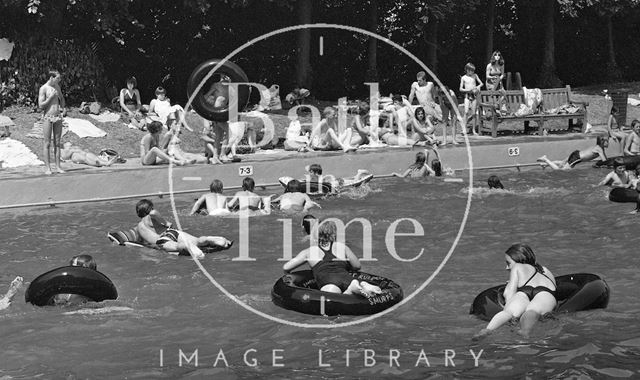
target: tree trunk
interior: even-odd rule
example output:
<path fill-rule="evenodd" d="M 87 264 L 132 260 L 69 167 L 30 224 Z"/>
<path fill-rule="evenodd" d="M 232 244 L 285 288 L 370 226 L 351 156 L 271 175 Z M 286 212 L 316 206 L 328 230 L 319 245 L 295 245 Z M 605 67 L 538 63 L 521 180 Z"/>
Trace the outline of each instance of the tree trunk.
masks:
<path fill-rule="evenodd" d="M 494 50 L 494 34 L 495 14 L 496 0 L 488 0 L 487 9 L 487 17 L 485 49 L 485 63 L 488 63 Z"/>
<path fill-rule="evenodd" d="M 607 27 L 607 33 L 608 37 L 607 41 L 608 45 L 607 77 L 608 81 L 613 82 L 619 81 L 623 79 L 621 71 L 617 64 L 615 54 L 614 42 L 613 33 L 613 24 L 612 19 L 614 15 L 608 14 L 605 16 Z"/>
<path fill-rule="evenodd" d="M 310 61 L 311 41 L 311 32 L 309 28 L 298 30 L 297 40 L 298 50 L 296 73 L 296 77 L 297 85 L 309 89 L 311 86 L 312 78 Z M 298 10 L 297 8 L 298 24 L 311 24 L 312 8 L 312 0 L 298 0 L 297 2 Z"/>
<path fill-rule="evenodd" d="M 376 82 L 378 78 L 377 67 L 377 39 L 373 37 L 369 37 L 368 42 L 368 64 L 367 69 L 366 78 L 368 82 Z M 368 28 L 370 32 L 377 33 L 378 17 L 378 7 L 377 0 L 370 0 L 369 17 L 369 28 Z"/>
<path fill-rule="evenodd" d="M 544 47 L 543 58 L 538 80 L 538 86 L 545 88 L 561 87 L 562 83 L 556 74 L 555 61 L 555 45 L 554 30 L 555 6 L 556 0 L 544 0 L 544 43 Z"/>
<path fill-rule="evenodd" d="M 425 63 L 436 76 L 438 73 L 438 61 L 437 57 L 438 53 L 438 22 L 436 18 L 430 16 L 427 26 L 427 31 L 425 36 L 427 44 L 426 54 L 427 58 Z"/>

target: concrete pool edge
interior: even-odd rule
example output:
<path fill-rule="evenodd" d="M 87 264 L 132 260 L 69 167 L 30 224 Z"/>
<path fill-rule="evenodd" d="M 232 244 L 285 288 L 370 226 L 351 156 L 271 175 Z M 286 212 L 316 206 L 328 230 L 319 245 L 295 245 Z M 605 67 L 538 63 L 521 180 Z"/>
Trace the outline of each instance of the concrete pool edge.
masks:
<path fill-rule="evenodd" d="M 396 147 L 372 150 L 361 150 L 354 153 L 322 152 L 305 153 L 279 152 L 268 154 L 243 155 L 243 162 L 218 165 L 197 165 L 169 168 L 168 166 L 140 167 L 134 158 L 127 165 L 104 168 L 82 168 L 78 165 L 67 173 L 48 176 L 41 174 L 42 168 L 2 173 L 0 177 L 0 209 L 63 203 L 90 202 L 165 195 L 172 191 L 178 193 L 205 192 L 213 178 L 222 180 L 226 189 L 238 188 L 244 176 L 252 176 L 259 187 L 279 186 L 278 178 L 282 176 L 300 177 L 304 175 L 304 166 L 314 163 L 322 164 L 324 173 L 340 177 L 353 176 L 358 169 L 365 169 L 377 176 L 387 176 L 392 172 L 402 171 L 414 161 L 416 153 L 423 148 Z M 480 139 L 470 141 L 474 169 L 534 166 L 538 157 L 545 154 L 552 159 L 565 159 L 572 151 L 595 145 L 595 136 L 577 135 L 563 135 L 550 137 L 524 136 L 514 138 Z M 449 145 L 439 148 L 443 166 L 457 171 L 469 169 L 469 161 L 465 144 Z M 608 151 L 616 151 L 617 147 L 612 145 Z"/>

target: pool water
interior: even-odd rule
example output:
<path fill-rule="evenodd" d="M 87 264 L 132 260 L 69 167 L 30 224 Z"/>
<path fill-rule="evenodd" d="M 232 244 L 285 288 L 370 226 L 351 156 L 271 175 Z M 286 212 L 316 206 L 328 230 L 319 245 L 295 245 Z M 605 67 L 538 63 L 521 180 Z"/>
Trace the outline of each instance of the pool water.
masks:
<path fill-rule="evenodd" d="M 38 308 L 24 302 L 24 288 L 19 291 L 11 307 L 0 312 L 2 351 L 0 358 L 0 379 L 45 378 L 262 378 L 269 379 L 292 378 L 451 378 L 637 378 L 640 374 L 640 326 L 637 322 L 640 303 L 635 290 L 640 284 L 638 245 L 638 216 L 627 213 L 636 205 L 611 203 L 606 200 L 607 188 L 594 186 L 608 171 L 582 168 L 565 172 L 546 170 L 477 172 L 468 221 L 453 254 L 433 281 L 419 293 L 413 294 L 442 262 L 454 241 L 463 218 L 468 194 L 466 183 L 444 182 L 441 178 L 409 179 L 375 179 L 369 187 L 321 202 L 323 208 L 312 213 L 320 218 L 337 217 L 346 222 L 357 217 L 371 221 L 374 261 L 363 261 L 363 271 L 394 279 L 411 299 L 390 313 L 366 323 L 332 329 L 302 328 L 275 322 L 244 309 L 213 285 L 191 258 L 172 256 L 153 249 L 113 246 L 106 237 L 106 232 L 134 227 L 136 200 L 6 211 L 0 217 L 0 290 L 4 292 L 15 275 L 22 275 L 27 283 L 46 271 L 66 264 L 73 255 L 87 253 L 95 257 L 99 269 L 116 284 L 120 298 L 87 308 Z M 516 334 L 516 327 L 506 326 L 481 342 L 472 342 L 471 337 L 487 324 L 468 314 L 472 300 L 481 290 L 507 281 L 503 252 L 516 241 L 531 245 L 541 263 L 558 275 L 579 272 L 602 274 L 612 290 L 608 309 L 559 315 L 538 325 L 528 340 Z M 182 228 L 195 235 L 222 235 L 237 242 L 230 250 L 208 255 L 201 263 L 210 275 L 238 300 L 263 313 L 297 323 L 337 325 L 362 318 L 348 316 L 328 317 L 304 315 L 277 307 L 271 302 L 270 289 L 282 273 L 282 256 L 289 248 L 295 253 L 309 245 L 299 224 L 301 215 L 292 217 L 279 213 L 249 218 L 248 248 L 253 261 L 231 260 L 240 254 L 239 219 L 186 216 L 195 196 L 183 195 L 174 200 Z M 424 236 L 397 236 L 394 257 L 385 246 L 385 237 L 391 224 L 403 218 L 414 218 L 424 229 Z M 348 228 L 347 243 L 361 257 L 363 228 L 356 226 Z M 486 178 L 492 174 L 500 175 L 506 191 L 486 191 Z M 160 213 L 173 219 L 170 200 L 152 199 Z M 398 232 L 412 233 L 414 227 L 406 220 L 398 224 Z M 292 239 L 283 238 L 283 226 L 292 218 Z"/>

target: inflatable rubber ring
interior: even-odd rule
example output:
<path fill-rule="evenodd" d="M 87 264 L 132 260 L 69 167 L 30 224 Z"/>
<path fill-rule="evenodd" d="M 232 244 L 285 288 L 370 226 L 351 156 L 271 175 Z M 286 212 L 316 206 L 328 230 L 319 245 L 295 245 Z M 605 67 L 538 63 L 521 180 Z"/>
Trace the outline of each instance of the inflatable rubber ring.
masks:
<path fill-rule="evenodd" d="M 610 290 L 606 282 L 597 275 L 588 273 L 577 273 L 556 277 L 557 290 L 556 295 L 557 305 L 553 312 L 572 312 L 588 310 L 600 308 L 606 308 L 609 302 Z M 499 312 L 503 310 L 505 302 L 503 294 L 506 285 L 499 285 L 482 291 L 474 300 L 469 313 L 475 315 L 481 319 L 488 321 Z"/>
<path fill-rule="evenodd" d="M 321 312 L 328 316 L 337 315 L 368 315 L 378 313 L 400 302 L 403 298 L 403 291 L 398 284 L 386 278 L 379 276 L 362 272 L 351 272 L 352 278 L 379 286 L 384 292 L 369 298 L 353 294 L 330 293 L 318 290 L 311 270 L 304 270 L 287 274 L 277 280 L 272 289 L 272 301 L 280 307 L 311 315 L 322 315 Z"/>
<path fill-rule="evenodd" d="M 639 198 L 640 194 L 637 189 L 621 188 L 613 188 L 609 194 L 608 199 L 613 202 L 624 203 L 638 203 Z"/>
<path fill-rule="evenodd" d="M 25 302 L 39 306 L 54 305 L 54 297 L 59 294 L 68 294 L 79 295 L 87 298 L 92 301 L 99 302 L 106 300 L 113 300 L 117 299 L 118 295 L 116 288 L 109 278 L 100 272 L 95 270 L 84 267 L 72 266 L 67 266 L 54 269 L 39 276 L 31 282 L 25 293 Z"/>
<path fill-rule="evenodd" d="M 250 86 L 243 85 L 238 87 L 238 104 L 230 104 L 225 108 L 216 107 L 206 100 L 204 95 L 208 92 L 209 88 L 204 85 L 196 95 L 192 103 L 192 107 L 199 115 L 208 120 L 225 122 L 229 120 L 229 106 L 237 106 L 240 112 L 248 102 L 251 90 Z M 187 92 L 189 98 L 198 86 L 204 77 L 208 75 L 211 70 L 223 60 L 219 59 L 211 59 L 202 63 L 195 68 L 188 80 L 187 85 Z M 227 60 L 215 73 L 213 77 L 217 74 L 223 74 L 229 77 L 231 82 L 248 82 L 248 78 L 244 71 L 237 65 Z"/>

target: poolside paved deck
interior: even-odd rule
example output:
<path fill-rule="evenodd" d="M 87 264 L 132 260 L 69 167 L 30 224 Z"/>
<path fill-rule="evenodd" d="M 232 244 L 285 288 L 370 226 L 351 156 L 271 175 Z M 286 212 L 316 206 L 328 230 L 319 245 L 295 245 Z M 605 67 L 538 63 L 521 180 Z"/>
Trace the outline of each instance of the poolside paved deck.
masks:
<path fill-rule="evenodd" d="M 197 165 L 178 167 L 159 166 L 155 167 L 141 167 L 137 158 L 130 158 L 127 163 L 110 167 L 96 168 L 72 164 L 64 165 L 69 169 L 67 173 L 48 176 L 43 174 L 43 167 L 28 167 L 0 170 L 0 208 L 22 207 L 81 201 L 101 201 L 113 199 L 158 196 L 174 193 L 184 193 L 206 191 L 211 180 L 217 178 L 223 181 L 226 189 L 238 188 L 244 176 L 251 175 L 259 187 L 279 186 L 277 179 L 282 176 L 302 177 L 305 165 L 313 163 L 321 163 L 325 173 L 340 177 L 352 176 L 359 169 L 365 169 L 378 176 L 385 176 L 394 171 L 401 171 L 414 161 L 415 153 L 422 148 L 398 147 L 388 147 L 376 149 L 364 149 L 353 153 L 331 152 L 312 152 L 308 153 L 286 152 L 281 150 L 261 151 L 255 154 L 241 155 L 243 162 L 218 165 Z M 527 166 L 535 164 L 537 157 L 546 154 L 553 159 L 564 159 L 571 151 L 594 145 L 595 136 L 586 136 L 582 134 L 565 134 L 561 135 L 539 136 L 518 135 L 501 137 L 496 139 L 488 137 L 470 137 L 469 150 L 465 144 L 442 146 L 439 151 L 444 166 L 456 170 L 479 169 L 506 166 Z M 620 148 L 611 146 L 610 151 L 615 153 Z"/>

